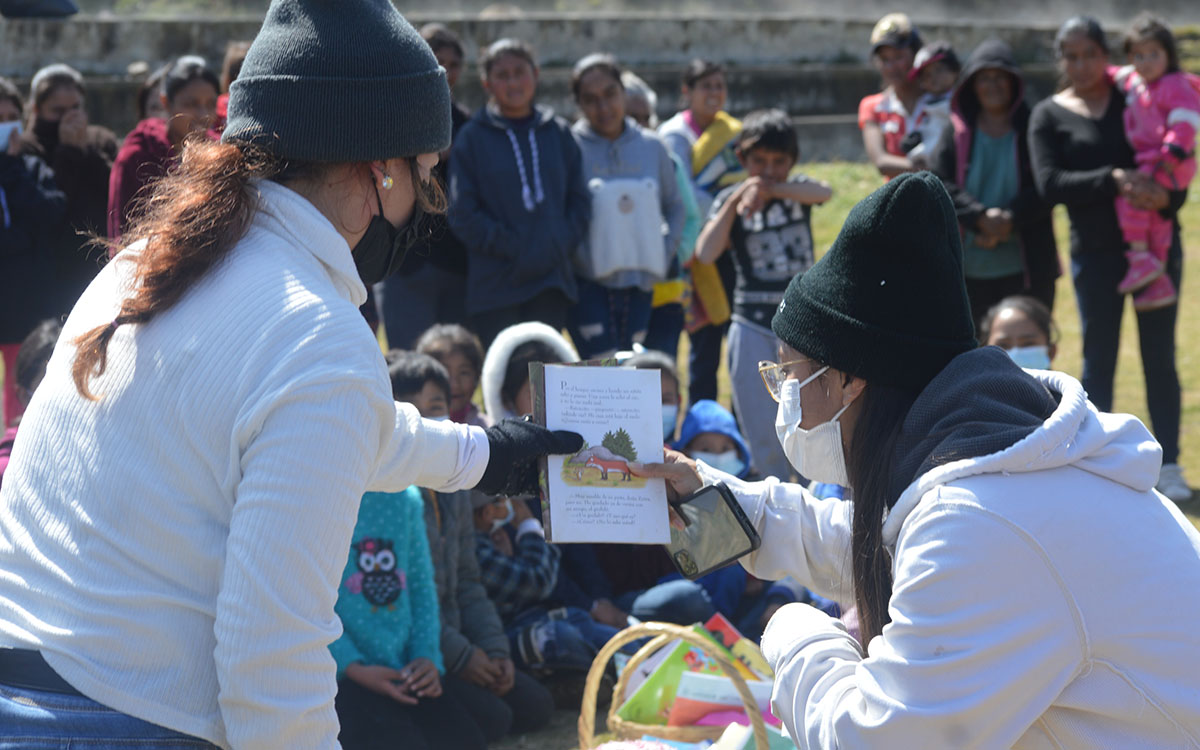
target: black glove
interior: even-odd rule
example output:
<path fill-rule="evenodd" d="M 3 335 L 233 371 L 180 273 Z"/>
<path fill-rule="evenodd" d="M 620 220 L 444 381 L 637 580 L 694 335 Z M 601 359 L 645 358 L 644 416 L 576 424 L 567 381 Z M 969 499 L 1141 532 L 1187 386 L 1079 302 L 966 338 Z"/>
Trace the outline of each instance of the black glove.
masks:
<path fill-rule="evenodd" d="M 528 421 L 512 419 L 506 419 L 485 430 L 489 442 L 490 452 L 489 462 L 481 479 L 474 489 L 488 495 L 528 495 L 538 491 L 537 459 L 548 454 L 572 454 L 581 450 L 583 443 L 582 435 L 568 431 L 552 431 Z"/>
<path fill-rule="evenodd" d="M 923 141 L 922 134 L 918 131 L 913 131 L 906 134 L 903 138 L 900 144 L 900 147 L 903 152 L 908 153 L 918 146 Z"/>

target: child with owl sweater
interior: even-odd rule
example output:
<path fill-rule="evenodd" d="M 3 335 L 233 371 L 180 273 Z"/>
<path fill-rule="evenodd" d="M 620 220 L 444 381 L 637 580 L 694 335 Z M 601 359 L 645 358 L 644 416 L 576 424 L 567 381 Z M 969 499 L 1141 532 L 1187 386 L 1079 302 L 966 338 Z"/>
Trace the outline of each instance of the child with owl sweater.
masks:
<path fill-rule="evenodd" d="M 340 742 L 346 750 L 391 746 L 402 737 L 409 748 L 485 748 L 483 736 L 472 723 L 460 721 L 463 709 L 453 698 L 443 695 L 440 674 L 445 672 L 439 643 L 441 632 L 432 560 L 424 526 L 424 501 L 416 487 L 397 493 L 368 492 L 362 499 L 335 608 L 343 627 L 343 634 L 329 646 L 337 665 L 338 691 L 335 704 L 341 725 Z"/>

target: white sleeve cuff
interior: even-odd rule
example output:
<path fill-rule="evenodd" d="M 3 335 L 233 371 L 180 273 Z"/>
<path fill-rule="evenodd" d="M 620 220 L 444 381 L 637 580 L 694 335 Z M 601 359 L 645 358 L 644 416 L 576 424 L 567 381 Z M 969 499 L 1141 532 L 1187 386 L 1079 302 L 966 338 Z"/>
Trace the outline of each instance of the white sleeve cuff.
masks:
<path fill-rule="evenodd" d="M 523 535 L 531 533 L 535 534 L 544 539 L 544 530 L 542 524 L 535 518 L 527 518 L 518 525 L 516 532 L 516 539 L 520 539 Z M 521 502 L 519 499 L 512 502 Z"/>

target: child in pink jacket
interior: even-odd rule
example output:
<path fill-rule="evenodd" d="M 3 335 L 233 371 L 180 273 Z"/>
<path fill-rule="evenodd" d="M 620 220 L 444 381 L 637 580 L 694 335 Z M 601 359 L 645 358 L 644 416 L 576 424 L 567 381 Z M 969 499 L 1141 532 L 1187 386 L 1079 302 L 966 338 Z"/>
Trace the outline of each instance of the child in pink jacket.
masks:
<path fill-rule="evenodd" d="M 1135 21 L 1125 40 L 1125 50 L 1132 64 L 1115 70 L 1113 79 L 1126 94 L 1127 102 L 1124 118 L 1127 137 L 1134 149 L 1139 170 L 1170 191 L 1185 190 L 1197 170 L 1194 152 L 1196 134 L 1200 127 L 1200 79 L 1180 70 L 1174 37 L 1164 23 L 1152 16 L 1144 16 Z M 1134 307 L 1139 311 L 1161 308 L 1175 303 L 1178 291 L 1164 272 L 1167 254 L 1172 240 L 1172 221 L 1151 210 L 1137 209 L 1123 195 L 1116 198 L 1116 212 L 1128 249 L 1129 270 L 1117 287 L 1120 294 L 1135 292 Z"/>

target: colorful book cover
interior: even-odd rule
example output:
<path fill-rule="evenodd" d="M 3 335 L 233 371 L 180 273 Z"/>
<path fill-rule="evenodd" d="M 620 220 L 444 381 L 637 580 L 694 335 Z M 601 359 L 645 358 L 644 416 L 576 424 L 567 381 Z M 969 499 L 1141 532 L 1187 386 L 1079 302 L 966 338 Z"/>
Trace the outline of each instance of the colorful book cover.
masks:
<path fill-rule="evenodd" d="M 640 723 L 665 725 L 669 717 L 671 705 L 675 697 L 682 675 L 686 672 L 691 672 L 715 675 L 725 675 L 724 671 L 718 662 L 699 647 L 680 640 L 674 648 L 669 644 L 659 651 L 671 650 L 616 712 L 623 719 Z M 694 625 L 693 631 L 711 640 L 718 649 L 725 651 L 724 647 L 700 625 Z"/>
<path fill-rule="evenodd" d="M 738 715 L 744 716 L 745 706 L 731 679 L 727 676 L 685 672 L 681 676 L 668 716 L 668 726 L 692 726 L 702 722 L 706 716 L 720 712 L 729 720 Z M 770 714 L 770 701 L 773 684 L 769 682 L 751 681 L 746 683 L 760 711 L 768 722 L 777 724 L 778 720 Z"/>
<path fill-rule="evenodd" d="M 731 652 L 737 663 L 746 669 L 750 674 L 750 679 L 773 681 L 773 672 L 763 656 L 759 647 L 743 635 L 721 613 L 717 613 L 704 624 L 705 629 Z"/>

